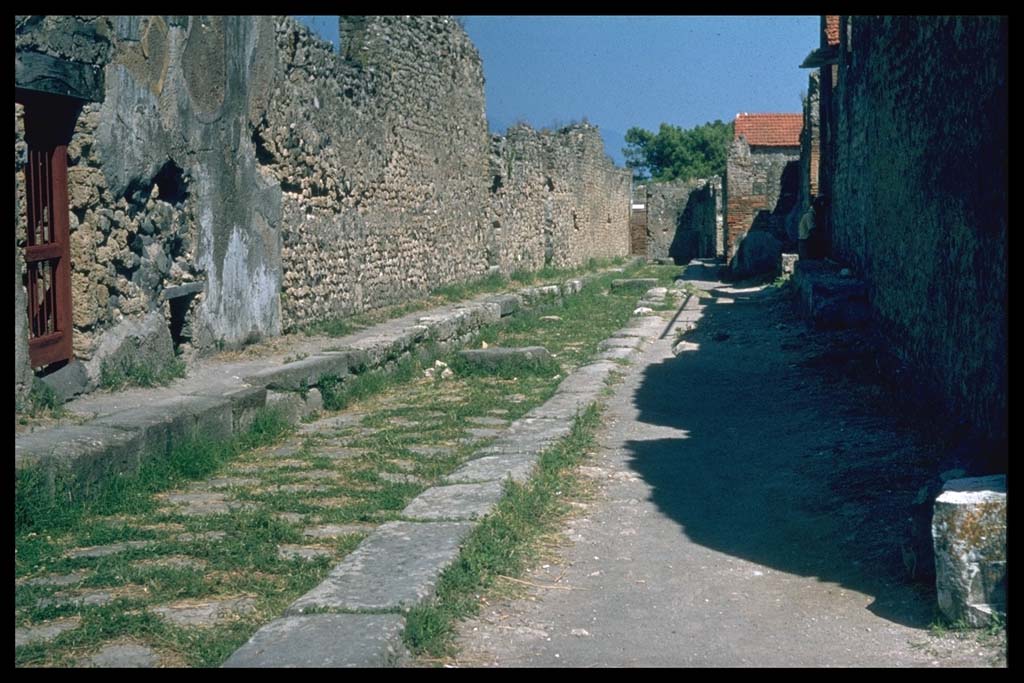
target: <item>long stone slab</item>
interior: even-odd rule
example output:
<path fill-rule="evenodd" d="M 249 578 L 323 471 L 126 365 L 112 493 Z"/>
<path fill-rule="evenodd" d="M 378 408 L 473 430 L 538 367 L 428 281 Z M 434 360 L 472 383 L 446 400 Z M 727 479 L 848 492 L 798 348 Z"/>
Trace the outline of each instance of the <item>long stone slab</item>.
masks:
<path fill-rule="evenodd" d="M 484 349 L 471 349 L 460 351 L 459 356 L 472 365 L 488 369 L 498 368 L 506 363 L 514 362 L 519 363 L 540 363 L 550 361 L 552 357 L 546 348 L 539 346 L 530 346 L 528 347 L 495 347 Z"/>
<path fill-rule="evenodd" d="M 493 481 L 477 484 L 454 484 L 429 488 L 411 501 L 402 512 L 403 517 L 422 520 L 457 519 L 473 520 L 481 518 L 489 512 L 501 497 L 503 489 L 500 481 Z"/>
<path fill-rule="evenodd" d="M 656 278 L 626 278 L 622 279 L 616 279 L 611 282 L 611 290 L 636 289 L 642 289 L 645 291 L 657 285 L 658 281 Z"/>
<path fill-rule="evenodd" d="M 193 395 L 175 397 L 151 404 L 120 412 L 97 419 L 93 424 L 113 427 L 122 430 L 141 434 L 146 453 L 162 455 L 167 452 L 175 445 L 197 434 L 211 440 L 228 439 L 234 431 L 234 413 L 231 401 L 217 397 Z"/>
<path fill-rule="evenodd" d="M 600 361 L 579 367 L 561 382 L 557 390 L 561 393 L 579 393 L 594 394 L 605 386 L 605 382 L 610 373 L 619 367 L 613 362 L 605 361 Z"/>
<path fill-rule="evenodd" d="M 246 382 L 275 390 L 295 391 L 317 385 L 322 377 L 329 376 L 343 377 L 348 375 L 361 364 L 366 365 L 366 353 L 358 351 L 320 354 L 282 365 L 265 369 L 245 377 Z"/>
<path fill-rule="evenodd" d="M 394 614 L 315 614 L 313 615 L 290 616 L 275 620 L 260 629 L 221 666 L 225 668 L 323 668 L 386 667 L 397 666 L 409 657 L 401 641 L 401 635 L 404 629 L 404 617 Z"/>
<path fill-rule="evenodd" d="M 639 350 L 632 348 L 611 348 L 600 353 L 598 357 L 602 359 L 613 360 L 631 361 L 637 358 L 640 354 Z"/>
<path fill-rule="evenodd" d="M 398 610 L 411 607 L 433 594 L 439 575 L 458 555 L 461 542 L 475 525 L 467 522 L 389 522 L 380 526 L 336 567 L 323 582 L 294 602 L 287 610 L 287 614 L 300 614 L 310 609 L 373 610 Z"/>
<path fill-rule="evenodd" d="M 68 488 L 81 495 L 109 477 L 137 472 L 141 461 L 146 452 L 142 433 L 122 430 L 108 425 L 87 424 L 66 426 L 25 435 L 15 441 L 15 470 L 28 468 L 40 472 L 44 478 L 44 495 L 50 497 L 65 494 Z"/>
<path fill-rule="evenodd" d="M 488 455 L 471 460 L 466 463 L 453 473 L 445 477 L 445 482 L 454 484 L 468 482 L 503 481 L 510 478 L 519 483 L 527 481 L 532 473 L 537 461 L 537 454 L 526 454 L 513 452 Z"/>
<path fill-rule="evenodd" d="M 614 348 L 621 348 L 636 349 L 641 346 L 645 337 L 641 336 L 629 336 L 617 337 L 613 336 L 598 343 L 598 349 L 603 351 Z"/>

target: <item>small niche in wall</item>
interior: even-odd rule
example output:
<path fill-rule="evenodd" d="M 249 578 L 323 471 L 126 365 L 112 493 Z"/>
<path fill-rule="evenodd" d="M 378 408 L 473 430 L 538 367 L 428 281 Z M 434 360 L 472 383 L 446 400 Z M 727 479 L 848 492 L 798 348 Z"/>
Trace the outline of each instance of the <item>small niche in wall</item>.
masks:
<path fill-rule="evenodd" d="M 170 318 L 169 329 L 174 347 L 176 351 L 182 344 L 191 342 L 193 334 L 189 313 L 196 296 L 205 289 L 205 281 L 198 281 L 167 288 L 163 292 L 164 299 L 168 302 Z"/>
<path fill-rule="evenodd" d="M 172 160 L 168 160 L 154 178 L 154 183 L 159 191 L 159 199 L 174 205 L 181 205 L 187 200 L 188 194 L 182 169 Z"/>

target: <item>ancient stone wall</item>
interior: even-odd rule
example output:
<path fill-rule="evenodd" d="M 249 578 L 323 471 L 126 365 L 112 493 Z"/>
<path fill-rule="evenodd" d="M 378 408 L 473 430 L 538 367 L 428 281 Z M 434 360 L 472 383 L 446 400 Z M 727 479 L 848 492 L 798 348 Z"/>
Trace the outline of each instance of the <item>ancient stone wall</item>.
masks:
<path fill-rule="evenodd" d="M 906 358 L 949 404 L 993 439 L 1006 439 L 1007 381 L 1007 19 L 975 17 L 853 17 L 850 38 L 841 32 L 839 76 L 839 113 L 832 217 L 834 254 L 860 271 L 868 284 L 870 303 L 884 329 Z"/>
<path fill-rule="evenodd" d="M 648 258 L 673 258 L 677 264 L 684 264 L 697 257 L 714 257 L 721 254 L 722 241 L 721 228 L 721 180 L 716 176 L 709 180 L 702 179 L 682 180 L 651 184 L 646 187 L 647 203 Z"/>
<path fill-rule="evenodd" d="M 750 230 L 761 211 L 775 212 L 783 190 L 783 173 L 789 163 L 799 158 L 799 147 L 752 147 L 740 136 L 731 143 L 727 158 L 724 218 L 725 222 L 725 257 L 730 261 L 734 258 L 745 235 Z"/>
<path fill-rule="evenodd" d="M 283 315 L 286 328 L 400 301 L 443 284 L 479 277 L 486 271 L 484 210 L 486 205 L 488 138 L 484 107 L 482 66 L 475 48 L 459 25 L 449 17 L 341 17 L 342 56 L 291 18 L 276 19 L 277 75 L 272 103 L 253 134 L 260 166 L 283 189 Z"/>
<path fill-rule="evenodd" d="M 238 344 L 252 338 L 280 333 L 280 190 L 257 171 L 249 121 L 259 115 L 270 94 L 267 66 L 274 60 L 273 25 L 270 19 L 227 17 L 95 17 L 77 22 L 89 29 L 68 30 L 66 17 L 45 17 L 24 25 L 16 43 L 30 47 L 43 46 L 57 57 L 105 67 L 104 101 L 83 106 L 68 151 L 68 190 L 70 209 L 74 351 L 96 380 L 101 359 L 96 357 L 103 335 L 121 323 L 141 319 L 154 310 L 164 313 L 168 336 L 173 334 L 183 349 Z M 109 42 L 108 53 L 96 53 L 97 34 Z"/>
<path fill-rule="evenodd" d="M 801 213 L 807 209 L 813 200 L 819 193 L 819 177 L 821 133 L 820 126 L 820 77 L 818 71 L 812 71 L 808 79 L 808 89 L 806 98 L 803 103 L 803 125 L 800 138 L 800 205 Z"/>
<path fill-rule="evenodd" d="M 615 167 L 605 153 L 598 128 L 580 123 L 555 131 L 536 131 L 525 125 L 511 127 L 505 136 L 495 136 L 491 143 L 488 223 L 492 232 L 488 247 L 488 263 L 506 273 L 549 266 L 561 267 L 581 265 L 591 258 L 623 256 L 628 253 L 628 226 L 631 181 L 629 172 Z"/>
<path fill-rule="evenodd" d="M 117 17 L 18 17 L 15 48 L 103 68 L 102 102 L 84 104 L 68 149 L 74 350 L 96 381 L 106 351 L 103 341 L 141 321 L 164 319 L 166 336 L 185 354 L 241 344 L 312 322 L 398 302 L 436 287 L 481 276 L 493 265 L 503 271 L 581 264 L 591 257 L 626 255 L 630 173 L 613 167 L 595 126 L 581 125 L 555 132 L 512 134 L 507 142 L 491 141 L 486 126 L 481 58 L 466 34 L 451 17 L 340 17 L 341 54 L 288 17 Z M 25 114 L 16 105 L 16 206 L 24 213 L 23 172 L 17 161 Z M 18 291 L 23 267 L 16 261 Z"/>
<path fill-rule="evenodd" d="M 647 258 L 668 258 L 673 246 L 675 253 L 688 260 L 696 255 L 699 240 L 696 234 L 688 230 L 680 235 L 682 228 L 680 221 L 691 193 L 702 181 L 698 180 L 675 180 L 666 182 L 649 183 L 646 187 L 647 225 Z"/>

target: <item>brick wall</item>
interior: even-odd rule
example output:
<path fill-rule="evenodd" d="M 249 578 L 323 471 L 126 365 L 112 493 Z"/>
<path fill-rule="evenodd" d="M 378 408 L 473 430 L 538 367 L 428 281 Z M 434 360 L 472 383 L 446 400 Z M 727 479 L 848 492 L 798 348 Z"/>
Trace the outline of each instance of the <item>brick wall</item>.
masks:
<path fill-rule="evenodd" d="M 727 158 L 724 205 L 725 234 L 724 247 L 725 257 L 732 261 L 743 237 L 751 227 L 759 211 L 774 211 L 781 194 L 783 171 L 788 163 L 799 159 L 799 147 L 750 147 L 744 138 L 738 137 L 730 146 Z"/>

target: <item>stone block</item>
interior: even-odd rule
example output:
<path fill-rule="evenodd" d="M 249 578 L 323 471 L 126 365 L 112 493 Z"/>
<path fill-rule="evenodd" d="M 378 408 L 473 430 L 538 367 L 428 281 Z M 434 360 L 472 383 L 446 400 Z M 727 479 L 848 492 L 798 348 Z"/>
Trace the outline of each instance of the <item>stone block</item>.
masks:
<path fill-rule="evenodd" d="M 870 321 L 871 316 L 867 298 L 867 289 L 863 281 L 849 277 L 840 276 L 838 267 L 831 263 L 806 259 L 797 261 L 794 267 L 793 281 L 795 285 L 800 307 L 818 329 L 837 329 L 862 326 Z"/>
<path fill-rule="evenodd" d="M 478 519 L 489 513 L 502 495 L 502 486 L 498 480 L 477 484 L 453 484 L 445 486 L 436 486 L 428 489 L 412 500 L 402 512 L 403 516 L 412 519 L 428 520 L 443 519 Z"/>
<path fill-rule="evenodd" d="M 570 295 L 578 293 L 582 290 L 584 283 L 581 279 L 570 279 L 565 282 L 562 287 L 562 290 L 565 295 Z"/>
<path fill-rule="evenodd" d="M 766 230 L 751 230 L 743 237 L 732 263 L 732 269 L 735 276 L 740 277 L 747 277 L 775 271 L 779 262 L 782 247 L 782 243 Z"/>
<path fill-rule="evenodd" d="M 80 617 L 75 616 L 68 618 L 55 620 L 36 626 L 15 629 L 15 648 L 39 642 L 49 642 L 55 639 L 64 632 L 77 628 L 80 624 Z"/>
<path fill-rule="evenodd" d="M 288 609 L 288 614 L 301 614 L 306 610 L 324 608 L 351 610 L 393 610 L 406 609 L 433 595 L 439 575 L 458 555 L 461 542 L 474 526 L 468 522 L 390 522 L 382 525 L 373 532 L 331 572 L 323 582 L 294 602 Z"/>
<path fill-rule="evenodd" d="M 642 344 L 642 338 L 638 336 L 623 336 L 617 337 L 613 336 L 598 343 L 598 350 L 606 350 L 614 348 L 621 348 L 638 349 Z"/>
<path fill-rule="evenodd" d="M 446 483 L 457 483 L 491 481 L 503 481 L 509 478 L 519 483 L 523 483 L 529 479 L 536 464 L 537 459 L 536 454 L 528 453 L 516 453 L 498 453 L 473 459 L 445 478 Z"/>
<path fill-rule="evenodd" d="M 553 360 L 546 348 L 538 346 L 510 348 L 495 347 L 484 349 L 475 349 L 459 351 L 459 356 L 469 365 L 487 370 L 497 369 L 506 364 L 539 364 L 549 362 Z"/>
<path fill-rule="evenodd" d="M 500 295 L 489 297 L 484 301 L 497 304 L 500 308 L 500 313 L 501 317 L 505 317 L 514 313 L 520 308 L 522 304 L 521 300 L 518 296 L 512 294 Z"/>
<path fill-rule="evenodd" d="M 129 432 L 110 426 L 89 424 L 60 426 L 53 429 L 15 436 L 15 469 L 30 467 L 39 468 L 45 475 L 50 494 L 55 494 L 55 487 L 70 485 L 79 490 L 87 489 L 107 476 L 137 471 L 143 446 L 142 434 L 135 432 Z"/>
<path fill-rule="evenodd" d="M 1006 475 L 949 480 L 935 502 L 932 530 L 935 555 L 937 596 L 940 609 L 951 620 L 981 627 L 989 624 L 996 614 L 1005 615 L 1007 594 L 1006 555 Z"/>
<path fill-rule="evenodd" d="M 62 368 L 41 378 L 42 382 L 50 388 L 61 402 L 65 402 L 77 395 L 90 391 L 95 385 L 91 382 L 85 365 L 77 359 L 73 359 Z"/>
<path fill-rule="evenodd" d="M 213 440 L 226 439 L 233 434 L 233 415 L 231 403 L 224 399 L 205 396 L 186 396 L 173 397 L 156 403 L 118 412 L 94 421 L 94 424 L 112 427 L 141 435 L 143 442 L 143 453 L 148 456 L 162 456 L 177 443 L 197 435 Z"/>
<path fill-rule="evenodd" d="M 126 368 L 133 365 L 155 370 L 166 368 L 176 360 L 170 331 L 160 311 L 153 311 L 141 319 L 124 321 L 103 335 L 102 341 L 93 356 L 85 365 L 91 383 L 97 386 L 100 382 L 104 364 L 117 365 Z"/>
<path fill-rule="evenodd" d="M 321 392 L 317 388 L 312 388 L 307 393 L 304 400 L 303 418 L 304 417 L 315 414 L 323 409 L 323 400 Z"/>
<path fill-rule="evenodd" d="M 105 646 L 97 653 L 85 661 L 86 666 L 101 668 L 153 668 L 159 666 L 159 659 L 156 653 L 147 646 L 135 643 L 117 643 Z"/>
<path fill-rule="evenodd" d="M 268 391 L 266 397 L 266 407 L 273 408 L 281 411 L 284 417 L 288 422 L 293 424 L 299 422 L 305 409 L 305 403 L 299 394 L 294 392 L 280 392 Z"/>
<path fill-rule="evenodd" d="M 594 397 L 605 386 L 605 382 L 610 373 L 618 367 L 615 363 L 607 361 L 598 361 L 578 368 L 561 382 L 557 390 L 560 393 L 582 393 Z"/>
<path fill-rule="evenodd" d="M 186 296 L 195 295 L 205 290 L 205 281 L 198 281 L 177 286 L 165 288 L 162 293 L 163 299 L 169 300 Z"/>
<path fill-rule="evenodd" d="M 608 360 L 632 361 L 639 357 L 640 353 L 637 349 L 631 348 L 612 348 L 601 352 L 598 356 L 599 359 Z"/>
<path fill-rule="evenodd" d="M 244 378 L 247 383 L 279 391 L 296 391 L 315 386 L 325 376 L 343 377 L 349 374 L 352 364 L 350 355 L 341 352 L 313 356 L 279 366 L 267 368 Z"/>
<path fill-rule="evenodd" d="M 404 629 L 404 617 L 393 614 L 313 614 L 315 615 L 290 616 L 275 620 L 260 629 L 221 666 L 225 668 L 373 668 L 396 666 L 409 657 L 401 641 L 401 635 Z"/>
<path fill-rule="evenodd" d="M 561 297 L 561 288 L 557 285 L 544 285 L 546 286 L 531 287 L 522 289 L 518 293 L 525 303 L 529 305 L 533 305 L 542 300 L 553 298 Z"/>
<path fill-rule="evenodd" d="M 657 286 L 658 282 L 657 278 L 628 278 L 624 279 L 616 279 L 611 282 L 611 291 L 634 290 L 641 290 L 646 291 L 649 289 Z"/>
<path fill-rule="evenodd" d="M 799 260 L 799 255 L 791 253 L 781 253 L 779 261 L 779 271 L 781 275 L 792 275 L 794 271 L 796 262 Z"/>
<path fill-rule="evenodd" d="M 245 387 L 218 392 L 224 399 L 228 400 L 231 406 L 233 424 L 233 428 L 236 433 L 246 430 L 251 424 L 257 412 L 266 405 L 267 390 L 263 387 Z"/>

